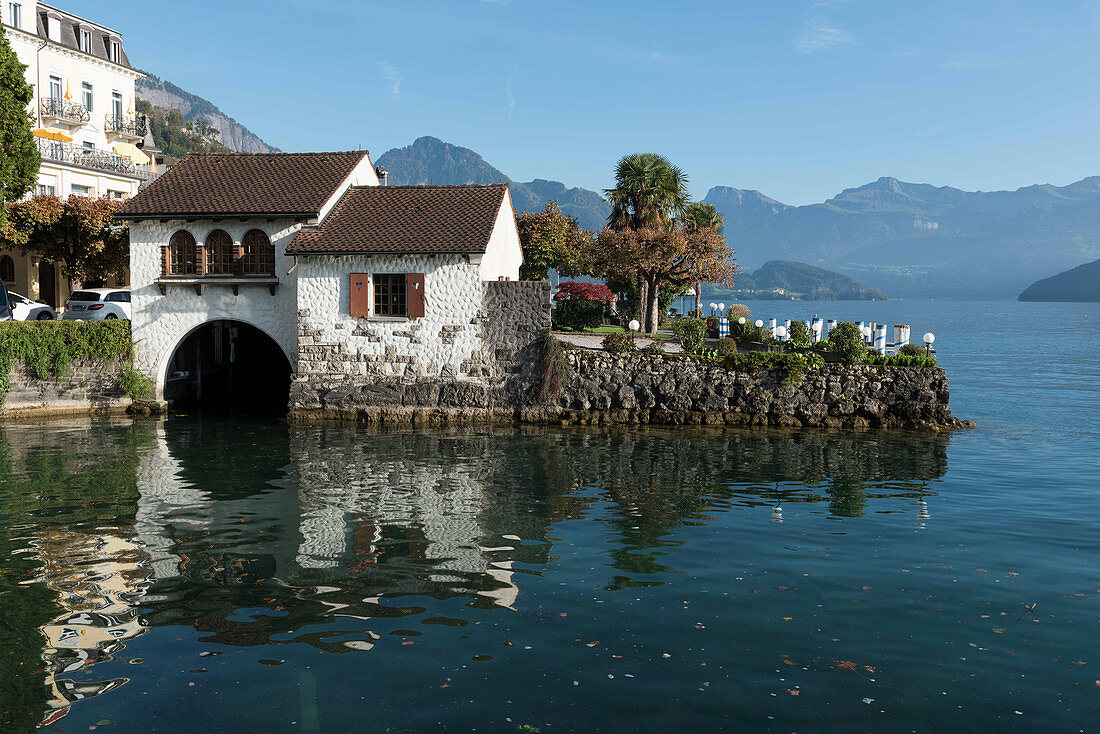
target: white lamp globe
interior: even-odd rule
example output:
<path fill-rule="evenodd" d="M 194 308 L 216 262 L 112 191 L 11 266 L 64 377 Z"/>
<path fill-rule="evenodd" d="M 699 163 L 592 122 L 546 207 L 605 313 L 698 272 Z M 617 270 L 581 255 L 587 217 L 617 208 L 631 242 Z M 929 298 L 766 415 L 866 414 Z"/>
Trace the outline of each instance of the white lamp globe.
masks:
<path fill-rule="evenodd" d="M 629 329 L 633 331 L 638 331 L 640 328 L 640 322 L 637 320 L 631 320 L 628 325 Z"/>
<path fill-rule="evenodd" d="M 723 302 L 718 304 L 718 309 L 723 312 L 725 311 L 726 306 Z"/>
<path fill-rule="evenodd" d="M 764 322 L 763 321 L 758 319 L 755 323 L 754 325 L 758 328 L 762 328 L 764 326 Z"/>
<path fill-rule="evenodd" d="M 930 332 L 923 334 L 923 340 L 925 344 L 930 344 L 934 343 L 935 339 L 935 335 Z"/>
<path fill-rule="evenodd" d="M 743 317 L 739 317 L 738 322 L 739 324 L 744 325 L 746 322 L 746 318 L 742 316 Z"/>
<path fill-rule="evenodd" d="M 776 328 L 776 336 L 781 339 L 785 337 L 787 333 L 787 328 L 781 325 Z"/>
<path fill-rule="evenodd" d="M 812 332 L 819 333 L 822 331 L 822 321 L 813 321 L 811 325 Z"/>
<path fill-rule="evenodd" d="M 714 311 L 717 307 L 717 304 L 713 302 L 712 301 L 709 305 L 710 310 Z"/>

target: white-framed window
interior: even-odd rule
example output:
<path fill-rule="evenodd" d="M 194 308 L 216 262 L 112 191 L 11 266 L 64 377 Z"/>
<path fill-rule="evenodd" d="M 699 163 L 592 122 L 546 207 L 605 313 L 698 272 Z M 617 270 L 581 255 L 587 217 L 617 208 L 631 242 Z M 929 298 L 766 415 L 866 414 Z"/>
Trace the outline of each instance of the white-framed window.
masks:
<path fill-rule="evenodd" d="M 117 41 L 111 39 L 108 43 L 108 59 L 115 63 L 121 63 L 121 44 Z"/>
<path fill-rule="evenodd" d="M 84 141 L 82 144 L 83 149 L 88 150 L 95 150 L 94 142 L 88 141 Z"/>
<path fill-rule="evenodd" d="M 11 2 L 13 3 L 9 3 L 9 24 L 14 27 L 18 28 L 22 28 L 22 4 Z"/>
<path fill-rule="evenodd" d="M 93 196 L 93 190 L 91 186 L 87 186 L 75 184 L 72 184 L 71 188 L 71 192 L 73 195 L 84 196 Z"/>
<path fill-rule="evenodd" d="M 47 14 L 46 23 L 47 37 L 51 40 L 56 42 L 61 40 L 61 17 L 51 12 Z"/>
<path fill-rule="evenodd" d="M 125 196 L 125 192 L 116 190 L 112 190 L 108 189 L 107 193 L 108 197 L 114 200 L 122 200 Z"/>
<path fill-rule="evenodd" d="M 55 186 L 50 184 L 38 184 L 36 188 L 36 195 L 43 195 L 56 196 L 56 191 Z"/>
<path fill-rule="evenodd" d="M 86 53 L 91 53 L 91 41 L 92 37 L 90 29 L 81 28 L 79 29 L 78 40 L 80 50 Z"/>
<path fill-rule="evenodd" d="M 82 101 L 85 108 L 88 112 L 93 112 L 93 85 L 89 82 L 82 82 Z"/>
<path fill-rule="evenodd" d="M 51 74 L 49 77 L 49 98 L 55 100 L 62 100 L 62 78 L 58 75 Z"/>
<path fill-rule="evenodd" d="M 117 119 L 121 119 L 123 116 L 123 97 L 121 92 L 117 91 L 112 91 L 112 105 L 111 114 Z"/>

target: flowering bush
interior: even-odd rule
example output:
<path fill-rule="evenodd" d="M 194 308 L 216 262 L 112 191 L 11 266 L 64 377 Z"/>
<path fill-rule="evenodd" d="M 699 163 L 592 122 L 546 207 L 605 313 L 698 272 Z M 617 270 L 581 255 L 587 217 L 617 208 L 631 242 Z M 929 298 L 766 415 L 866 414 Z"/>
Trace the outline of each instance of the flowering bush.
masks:
<path fill-rule="evenodd" d="M 589 300 L 602 302 L 609 307 L 615 303 L 615 296 L 606 285 L 586 282 L 565 281 L 561 283 L 555 298 L 561 300 Z"/>

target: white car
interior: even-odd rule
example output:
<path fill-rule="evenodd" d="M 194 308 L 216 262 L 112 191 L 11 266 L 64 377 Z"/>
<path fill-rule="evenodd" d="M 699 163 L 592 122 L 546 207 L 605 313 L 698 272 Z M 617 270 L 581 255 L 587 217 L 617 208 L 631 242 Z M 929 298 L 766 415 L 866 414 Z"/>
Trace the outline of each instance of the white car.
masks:
<path fill-rule="evenodd" d="M 9 291 L 8 296 L 11 308 L 11 319 L 18 321 L 28 321 L 32 320 L 43 321 L 57 319 L 57 314 L 53 308 L 43 303 L 33 301 L 19 294 Z"/>
<path fill-rule="evenodd" d="M 99 288 L 80 290 L 72 293 L 67 302 L 62 316 L 62 320 L 96 320 L 131 319 L 131 296 L 130 291 L 126 289 Z"/>

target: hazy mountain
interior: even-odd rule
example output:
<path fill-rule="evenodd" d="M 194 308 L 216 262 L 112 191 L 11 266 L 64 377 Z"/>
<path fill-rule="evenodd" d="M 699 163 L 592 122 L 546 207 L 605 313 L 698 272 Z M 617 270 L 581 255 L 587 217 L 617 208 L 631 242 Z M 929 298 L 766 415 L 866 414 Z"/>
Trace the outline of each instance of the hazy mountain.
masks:
<path fill-rule="evenodd" d="M 137 80 L 135 87 L 137 97 L 163 109 L 166 115 L 172 109 L 179 109 L 185 119 L 194 122 L 202 119 L 218 131 L 217 140 L 232 151 L 255 153 L 278 152 L 277 148 L 269 145 L 234 119 L 225 114 L 216 106 L 208 100 L 188 92 L 169 82 L 160 79 L 153 75 Z"/>
<path fill-rule="evenodd" d="M 1023 301 L 1067 302 L 1100 302 L 1100 260 L 1096 260 L 1051 277 L 1036 281 L 1019 295 L 1018 300 Z"/>
<path fill-rule="evenodd" d="M 886 300 L 887 296 L 879 290 L 867 287 L 850 276 L 798 262 L 778 260 L 770 260 L 753 272 L 737 276 L 735 288 L 725 289 L 709 286 L 704 290 L 708 297 L 731 297 L 745 299 L 855 300 Z"/>
<path fill-rule="evenodd" d="M 583 229 L 600 230 L 606 222 L 609 207 L 598 193 L 580 188 L 568 188 L 560 182 L 538 179 L 524 183 L 512 181 L 507 175 L 492 166 L 474 151 L 425 135 L 406 147 L 390 150 L 375 159 L 375 163 L 388 171 L 388 183 L 392 185 L 425 184 L 477 184 L 509 182 L 516 212 L 540 210 L 549 200 L 556 200 L 563 211 L 576 218 Z"/>
<path fill-rule="evenodd" d="M 1010 297 L 1032 281 L 1037 273 L 1052 273 L 1100 255 L 1100 177 L 1092 177 L 1064 187 L 1037 184 L 1014 191 L 968 192 L 953 188 L 907 183 L 889 177 L 843 192 L 823 203 L 791 207 L 756 192 L 722 187 L 711 188 L 704 200 L 715 205 L 725 218 L 725 232 L 743 268 L 754 267 L 770 259 L 783 258 L 825 266 L 855 276 L 870 285 L 900 295 L 973 296 Z"/>

